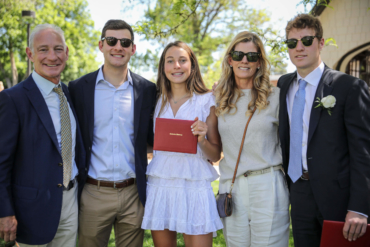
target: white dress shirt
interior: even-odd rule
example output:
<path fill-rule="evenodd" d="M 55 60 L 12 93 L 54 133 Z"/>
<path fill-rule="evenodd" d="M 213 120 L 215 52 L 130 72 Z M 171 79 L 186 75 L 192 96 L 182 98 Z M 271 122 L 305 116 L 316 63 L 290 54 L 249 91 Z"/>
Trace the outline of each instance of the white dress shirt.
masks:
<path fill-rule="evenodd" d="M 297 77 L 290 86 L 286 98 L 288 110 L 289 119 L 289 123 L 291 126 L 291 116 L 293 107 L 294 97 L 299 88 L 298 81 L 301 79 L 305 80 L 307 83 L 305 90 L 305 105 L 303 115 L 303 126 L 302 149 L 302 161 L 304 170 L 308 170 L 307 163 L 307 146 L 309 129 L 310 117 L 315 95 L 317 90 L 318 85 L 324 71 L 325 66 L 322 61 L 321 64 L 304 78 L 301 77 L 297 70 Z"/>
<path fill-rule="evenodd" d="M 88 175 L 96 180 L 115 181 L 121 181 L 130 178 L 136 178 L 135 169 L 134 136 L 134 100 L 133 83 L 129 70 L 127 74 L 127 80 L 119 88 L 115 88 L 112 84 L 105 80 L 101 66 L 98 73 L 95 90 L 94 109 L 94 126 L 92 152 L 90 167 Z"/>
<path fill-rule="evenodd" d="M 44 98 L 53 122 L 54 128 L 56 133 L 59 146 L 59 150 L 61 153 L 61 130 L 60 107 L 60 102 L 59 97 L 57 93 L 53 91 L 53 87 L 58 87 L 58 85 L 62 85 L 60 81 L 57 85 L 39 75 L 36 71 L 33 71 L 32 76 L 43 97 Z M 72 137 L 72 174 L 71 178 L 72 180 L 78 175 L 78 171 L 75 160 L 76 133 L 76 121 L 73 113 L 69 104 L 68 100 L 67 100 L 71 125 Z"/>

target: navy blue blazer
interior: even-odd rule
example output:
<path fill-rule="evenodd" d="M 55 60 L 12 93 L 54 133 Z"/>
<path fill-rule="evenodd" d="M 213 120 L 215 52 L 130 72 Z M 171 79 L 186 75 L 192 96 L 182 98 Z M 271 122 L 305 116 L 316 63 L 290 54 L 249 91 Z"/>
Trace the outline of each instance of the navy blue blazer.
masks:
<path fill-rule="evenodd" d="M 364 81 L 325 66 L 324 70 L 315 95 L 315 102 L 317 97 L 321 99 L 331 94 L 337 99 L 330 116 L 327 110 L 322 107 L 316 107 L 318 103 L 313 102 L 310 118 L 307 148 L 307 162 L 310 179 L 310 185 L 320 212 L 325 220 L 344 221 L 348 210 L 359 212 L 370 216 L 370 111 L 370 98 L 368 87 Z M 288 172 L 290 143 L 290 131 L 286 97 L 290 86 L 296 77 L 296 72 L 282 76 L 277 83 L 280 91 L 279 132 L 281 144 L 284 170 Z M 288 182 L 292 182 L 287 174 Z"/>
<path fill-rule="evenodd" d="M 58 184 L 63 184 L 63 167 L 58 165 L 62 160 L 52 119 L 43 96 L 34 81 L 31 75 L 24 81 L 15 86 L 0 93 L 0 217 L 15 215 L 18 222 L 17 233 L 17 241 L 32 245 L 39 245 L 51 242 L 57 231 L 61 213 L 63 187 L 58 187 Z M 75 159 L 80 174 L 85 174 L 85 155 L 78 123 L 77 125 Z M 63 90 L 77 120 L 76 115 L 70 99 L 67 86 L 62 84 Z"/>
<path fill-rule="evenodd" d="M 147 157 L 147 143 L 153 146 L 153 115 L 156 99 L 156 88 L 155 84 L 136 74 L 130 71 L 133 82 L 134 96 L 134 141 L 135 163 L 135 167 L 137 186 L 139 197 L 143 205 L 145 205 L 146 197 L 146 179 Z M 96 80 L 98 75 L 99 70 L 97 70 L 69 83 L 69 88 L 72 100 L 76 109 L 78 121 L 82 127 L 82 136 L 86 152 L 86 161 L 87 173 L 90 165 L 91 155 L 91 150 L 93 142 L 94 120 L 94 101 Z"/>

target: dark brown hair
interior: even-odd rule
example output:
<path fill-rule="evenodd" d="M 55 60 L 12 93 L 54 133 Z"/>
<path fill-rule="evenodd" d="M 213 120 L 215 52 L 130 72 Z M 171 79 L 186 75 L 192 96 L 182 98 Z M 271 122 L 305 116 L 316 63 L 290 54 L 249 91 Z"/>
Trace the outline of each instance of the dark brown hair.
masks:
<path fill-rule="evenodd" d="M 132 28 L 129 24 L 122 20 L 116 19 L 111 19 L 106 22 L 102 30 L 101 38 L 105 37 L 107 29 L 108 30 L 119 30 L 126 29 L 130 31 L 131 37 L 132 42 L 134 42 L 134 34 Z"/>
<path fill-rule="evenodd" d="M 294 28 L 299 29 L 309 28 L 315 30 L 315 36 L 317 36 L 321 39 L 323 36 L 323 29 L 320 21 L 318 18 L 308 14 L 298 14 L 298 15 L 288 22 L 288 23 L 285 30 L 286 32 L 286 38 L 288 39 L 289 32 Z"/>
<path fill-rule="evenodd" d="M 156 85 L 157 83 L 157 91 L 162 100 L 162 104 L 158 116 L 160 115 L 168 101 L 168 97 L 171 92 L 171 84 L 165 74 L 165 57 L 168 50 L 172 47 L 176 47 L 181 48 L 185 50 L 189 56 L 191 63 L 191 72 L 186 82 L 186 90 L 192 94 L 195 93 L 199 94 L 203 94 L 209 91 L 206 87 L 203 81 L 197 59 L 194 53 L 189 46 L 185 43 L 181 41 L 176 41 L 168 44 L 164 49 L 160 58 L 158 70 L 158 75 Z"/>

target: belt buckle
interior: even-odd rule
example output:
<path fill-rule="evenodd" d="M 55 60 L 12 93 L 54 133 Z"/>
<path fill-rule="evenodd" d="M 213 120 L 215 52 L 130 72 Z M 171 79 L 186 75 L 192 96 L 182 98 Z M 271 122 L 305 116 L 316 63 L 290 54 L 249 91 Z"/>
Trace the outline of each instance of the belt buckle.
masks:
<path fill-rule="evenodd" d="M 303 180 L 307 181 L 310 179 L 306 179 L 304 176 L 305 173 L 308 173 L 308 171 L 303 171 L 301 177 L 299 177 Z"/>
<path fill-rule="evenodd" d="M 113 188 L 116 189 L 117 189 L 115 180 L 113 183 Z"/>
<path fill-rule="evenodd" d="M 71 179 L 66 188 L 64 186 L 64 190 L 67 191 L 68 191 L 73 188 L 75 183 L 75 179 L 72 180 Z"/>
<path fill-rule="evenodd" d="M 249 170 L 243 174 L 245 178 L 246 177 L 248 176 L 253 172 Z"/>

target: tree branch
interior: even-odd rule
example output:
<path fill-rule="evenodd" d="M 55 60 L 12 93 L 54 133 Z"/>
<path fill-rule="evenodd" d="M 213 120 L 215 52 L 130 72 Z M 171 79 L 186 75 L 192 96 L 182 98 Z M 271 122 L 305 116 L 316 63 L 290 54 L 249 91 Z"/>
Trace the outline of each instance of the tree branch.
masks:
<path fill-rule="evenodd" d="M 155 32 L 154 35 L 155 37 L 160 36 L 164 36 L 168 34 L 168 33 L 172 33 L 176 31 L 178 27 L 185 23 L 190 17 L 196 13 L 196 9 L 197 9 L 202 0 L 199 0 L 196 4 L 195 8 L 193 9 L 191 13 L 184 18 L 179 24 L 172 28 L 166 31 Z"/>
<path fill-rule="evenodd" d="M 207 31 L 209 27 L 214 20 L 216 16 L 217 16 L 220 11 L 220 10 L 223 6 L 220 2 L 219 5 L 214 11 L 214 14 L 213 15 L 209 21 L 207 20 L 205 28 L 203 33 L 202 36 L 201 40 L 203 40 L 205 37 L 207 33 Z M 213 10 L 209 13 L 211 14 L 213 11 Z"/>

